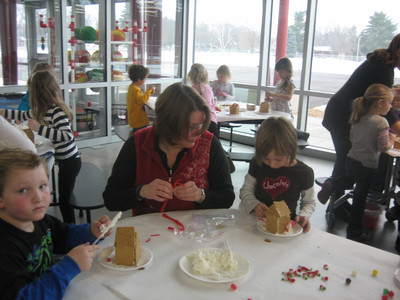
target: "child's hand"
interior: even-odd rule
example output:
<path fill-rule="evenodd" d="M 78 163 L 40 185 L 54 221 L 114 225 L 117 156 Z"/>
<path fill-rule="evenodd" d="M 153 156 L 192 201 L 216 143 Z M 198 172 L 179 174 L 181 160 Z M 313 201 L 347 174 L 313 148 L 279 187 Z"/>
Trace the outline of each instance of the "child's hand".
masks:
<path fill-rule="evenodd" d="M 109 217 L 105 215 L 104 215 L 96 221 L 91 224 L 91 232 L 93 236 L 97 238 L 101 235 L 102 231 L 102 228 L 104 228 L 109 225 L 111 221 Z M 105 237 L 109 236 L 112 232 L 112 229 L 111 229 L 103 236 Z"/>
<path fill-rule="evenodd" d="M 151 94 L 154 94 L 155 92 L 155 87 L 153 84 L 151 87 L 152 91 Z"/>
<path fill-rule="evenodd" d="M 78 265 L 81 271 L 86 271 L 90 269 L 92 265 L 93 258 L 95 254 L 94 251 L 100 249 L 100 245 L 90 245 L 89 243 L 85 243 L 87 244 L 80 245 L 72 249 L 67 255 L 71 257 Z"/>
<path fill-rule="evenodd" d="M 255 208 L 254 211 L 256 215 L 256 216 L 260 217 L 265 218 L 266 214 L 267 206 L 263 203 L 258 204 Z"/>
<path fill-rule="evenodd" d="M 28 127 L 32 130 L 36 132 L 38 132 L 40 128 L 40 123 L 33 119 L 28 119 Z"/>
<path fill-rule="evenodd" d="M 189 181 L 182 185 L 177 185 L 174 189 L 174 193 L 177 198 L 181 200 L 188 201 L 200 201 L 202 194 L 201 189 L 199 189 L 193 181 Z"/>
<path fill-rule="evenodd" d="M 303 227 L 303 231 L 305 232 L 308 232 L 310 230 L 311 226 L 310 222 L 308 217 L 304 216 L 296 216 L 295 218 L 295 222 L 301 224 L 299 225 Z"/>

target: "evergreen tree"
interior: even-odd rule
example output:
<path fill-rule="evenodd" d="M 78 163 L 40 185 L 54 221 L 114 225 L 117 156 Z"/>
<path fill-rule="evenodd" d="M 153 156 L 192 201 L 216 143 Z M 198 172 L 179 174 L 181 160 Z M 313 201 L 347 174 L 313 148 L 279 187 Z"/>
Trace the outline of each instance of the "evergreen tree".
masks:
<path fill-rule="evenodd" d="M 287 49 L 286 48 L 287 56 L 291 58 L 292 58 L 296 56 L 296 37 L 295 33 L 293 29 L 293 26 L 289 26 L 288 30 Z"/>
<path fill-rule="evenodd" d="M 305 19 L 306 11 L 298 11 L 300 12 L 295 12 L 294 17 L 294 24 L 288 27 L 293 31 L 296 41 L 296 48 L 297 52 L 301 52 L 303 51 L 304 37 Z"/>
<path fill-rule="evenodd" d="M 360 46 L 362 53 L 366 54 L 376 49 L 383 48 L 387 48 L 394 35 L 396 34 L 397 24 L 393 23 L 391 19 L 383 12 L 375 12 L 370 18 L 367 28 L 362 31 L 361 36 Z"/>

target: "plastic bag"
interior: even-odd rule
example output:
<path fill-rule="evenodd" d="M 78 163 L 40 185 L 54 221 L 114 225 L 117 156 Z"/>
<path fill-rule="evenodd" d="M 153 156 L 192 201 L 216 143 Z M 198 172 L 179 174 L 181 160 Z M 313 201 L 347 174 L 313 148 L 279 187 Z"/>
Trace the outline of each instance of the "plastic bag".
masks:
<path fill-rule="evenodd" d="M 223 236 L 223 234 L 230 230 L 234 227 L 236 221 L 234 214 L 216 214 L 208 215 L 192 214 L 192 218 L 186 226 L 184 231 L 175 230 L 174 234 L 186 240 L 194 240 L 198 242 L 206 242 L 213 241 Z"/>

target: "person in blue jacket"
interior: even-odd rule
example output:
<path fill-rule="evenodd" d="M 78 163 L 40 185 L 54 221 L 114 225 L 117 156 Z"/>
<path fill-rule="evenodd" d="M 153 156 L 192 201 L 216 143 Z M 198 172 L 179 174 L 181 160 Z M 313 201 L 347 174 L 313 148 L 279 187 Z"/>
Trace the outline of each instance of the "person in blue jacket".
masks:
<path fill-rule="evenodd" d="M 39 71 L 45 71 L 43 70 L 49 71 L 57 80 L 57 75 L 53 66 L 46 62 L 38 62 L 34 67 L 32 71 L 32 75 L 36 72 Z M 30 94 L 29 90 L 28 90 L 21 100 L 18 107 L 18 110 L 25 111 L 29 111 L 31 107 L 30 108 L 30 103 L 29 98 L 30 100 Z M 28 78 L 28 80 L 27 84 L 30 85 L 31 78 L 32 76 Z"/>
<path fill-rule="evenodd" d="M 46 213 L 50 203 L 50 196 L 47 165 L 41 157 L 31 151 L 14 148 L 5 148 L 0 151 L 0 238 L 1 242 L 0 253 L 0 291 L 1 299 L 62 299 L 66 289 L 71 280 L 78 274 L 91 268 L 94 252 L 101 247 L 97 245 L 91 245 L 101 234 L 101 228 L 111 223 L 109 216 L 103 216 L 92 224 L 85 224 L 77 225 L 64 223 Z M 64 255 L 58 263 L 55 262 L 54 254 Z M 106 232 L 107 237 L 112 232 Z"/>

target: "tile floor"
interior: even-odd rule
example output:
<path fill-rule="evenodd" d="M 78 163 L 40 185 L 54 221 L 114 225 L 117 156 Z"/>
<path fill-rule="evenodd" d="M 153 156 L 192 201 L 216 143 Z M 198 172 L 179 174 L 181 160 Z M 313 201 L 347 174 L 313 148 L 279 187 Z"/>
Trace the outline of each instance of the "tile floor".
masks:
<path fill-rule="evenodd" d="M 99 146 L 80 149 L 82 154 L 82 160 L 96 164 L 105 174 L 107 178 L 111 173 L 113 164 L 124 142 L 116 142 Z M 375 232 L 371 232 L 369 241 L 365 244 L 398 254 L 393 247 L 397 236 L 397 222 L 387 222 L 383 212 L 379 218 L 379 223 L 378 228 Z M 316 177 L 325 176 L 329 176 L 332 168 L 333 162 L 305 156 L 298 155 L 298 158 L 313 168 Z M 235 190 L 236 198 L 232 208 L 238 208 L 239 202 L 239 190 L 243 183 L 244 177 L 248 170 L 248 164 L 244 162 L 235 162 L 236 170 L 232 175 L 232 179 Z M 325 211 L 327 206 L 317 202 L 316 210 L 311 217 L 311 222 L 313 227 L 324 231 L 328 231 L 327 220 L 326 222 Z M 337 219 L 334 228 L 328 232 L 344 237 L 346 236 L 346 222 Z M 107 214 L 112 217 L 116 212 L 110 212 L 105 208 L 92 210 L 92 220 L 96 219 L 102 215 Z M 233 151 L 246 151 L 251 152 L 253 148 L 234 143 Z M 61 217 L 58 207 L 50 207 L 49 213 L 58 217 Z M 78 218 L 77 223 L 86 222 L 86 217 Z M 227 141 L 222 140 L 222 144 L 226 149 L 229 146 Z M 130 217 L 130 211 L 123 212 L 123 217 Z M 315 188 L 316 194 L 320 188 L 316 184 Z"/>

